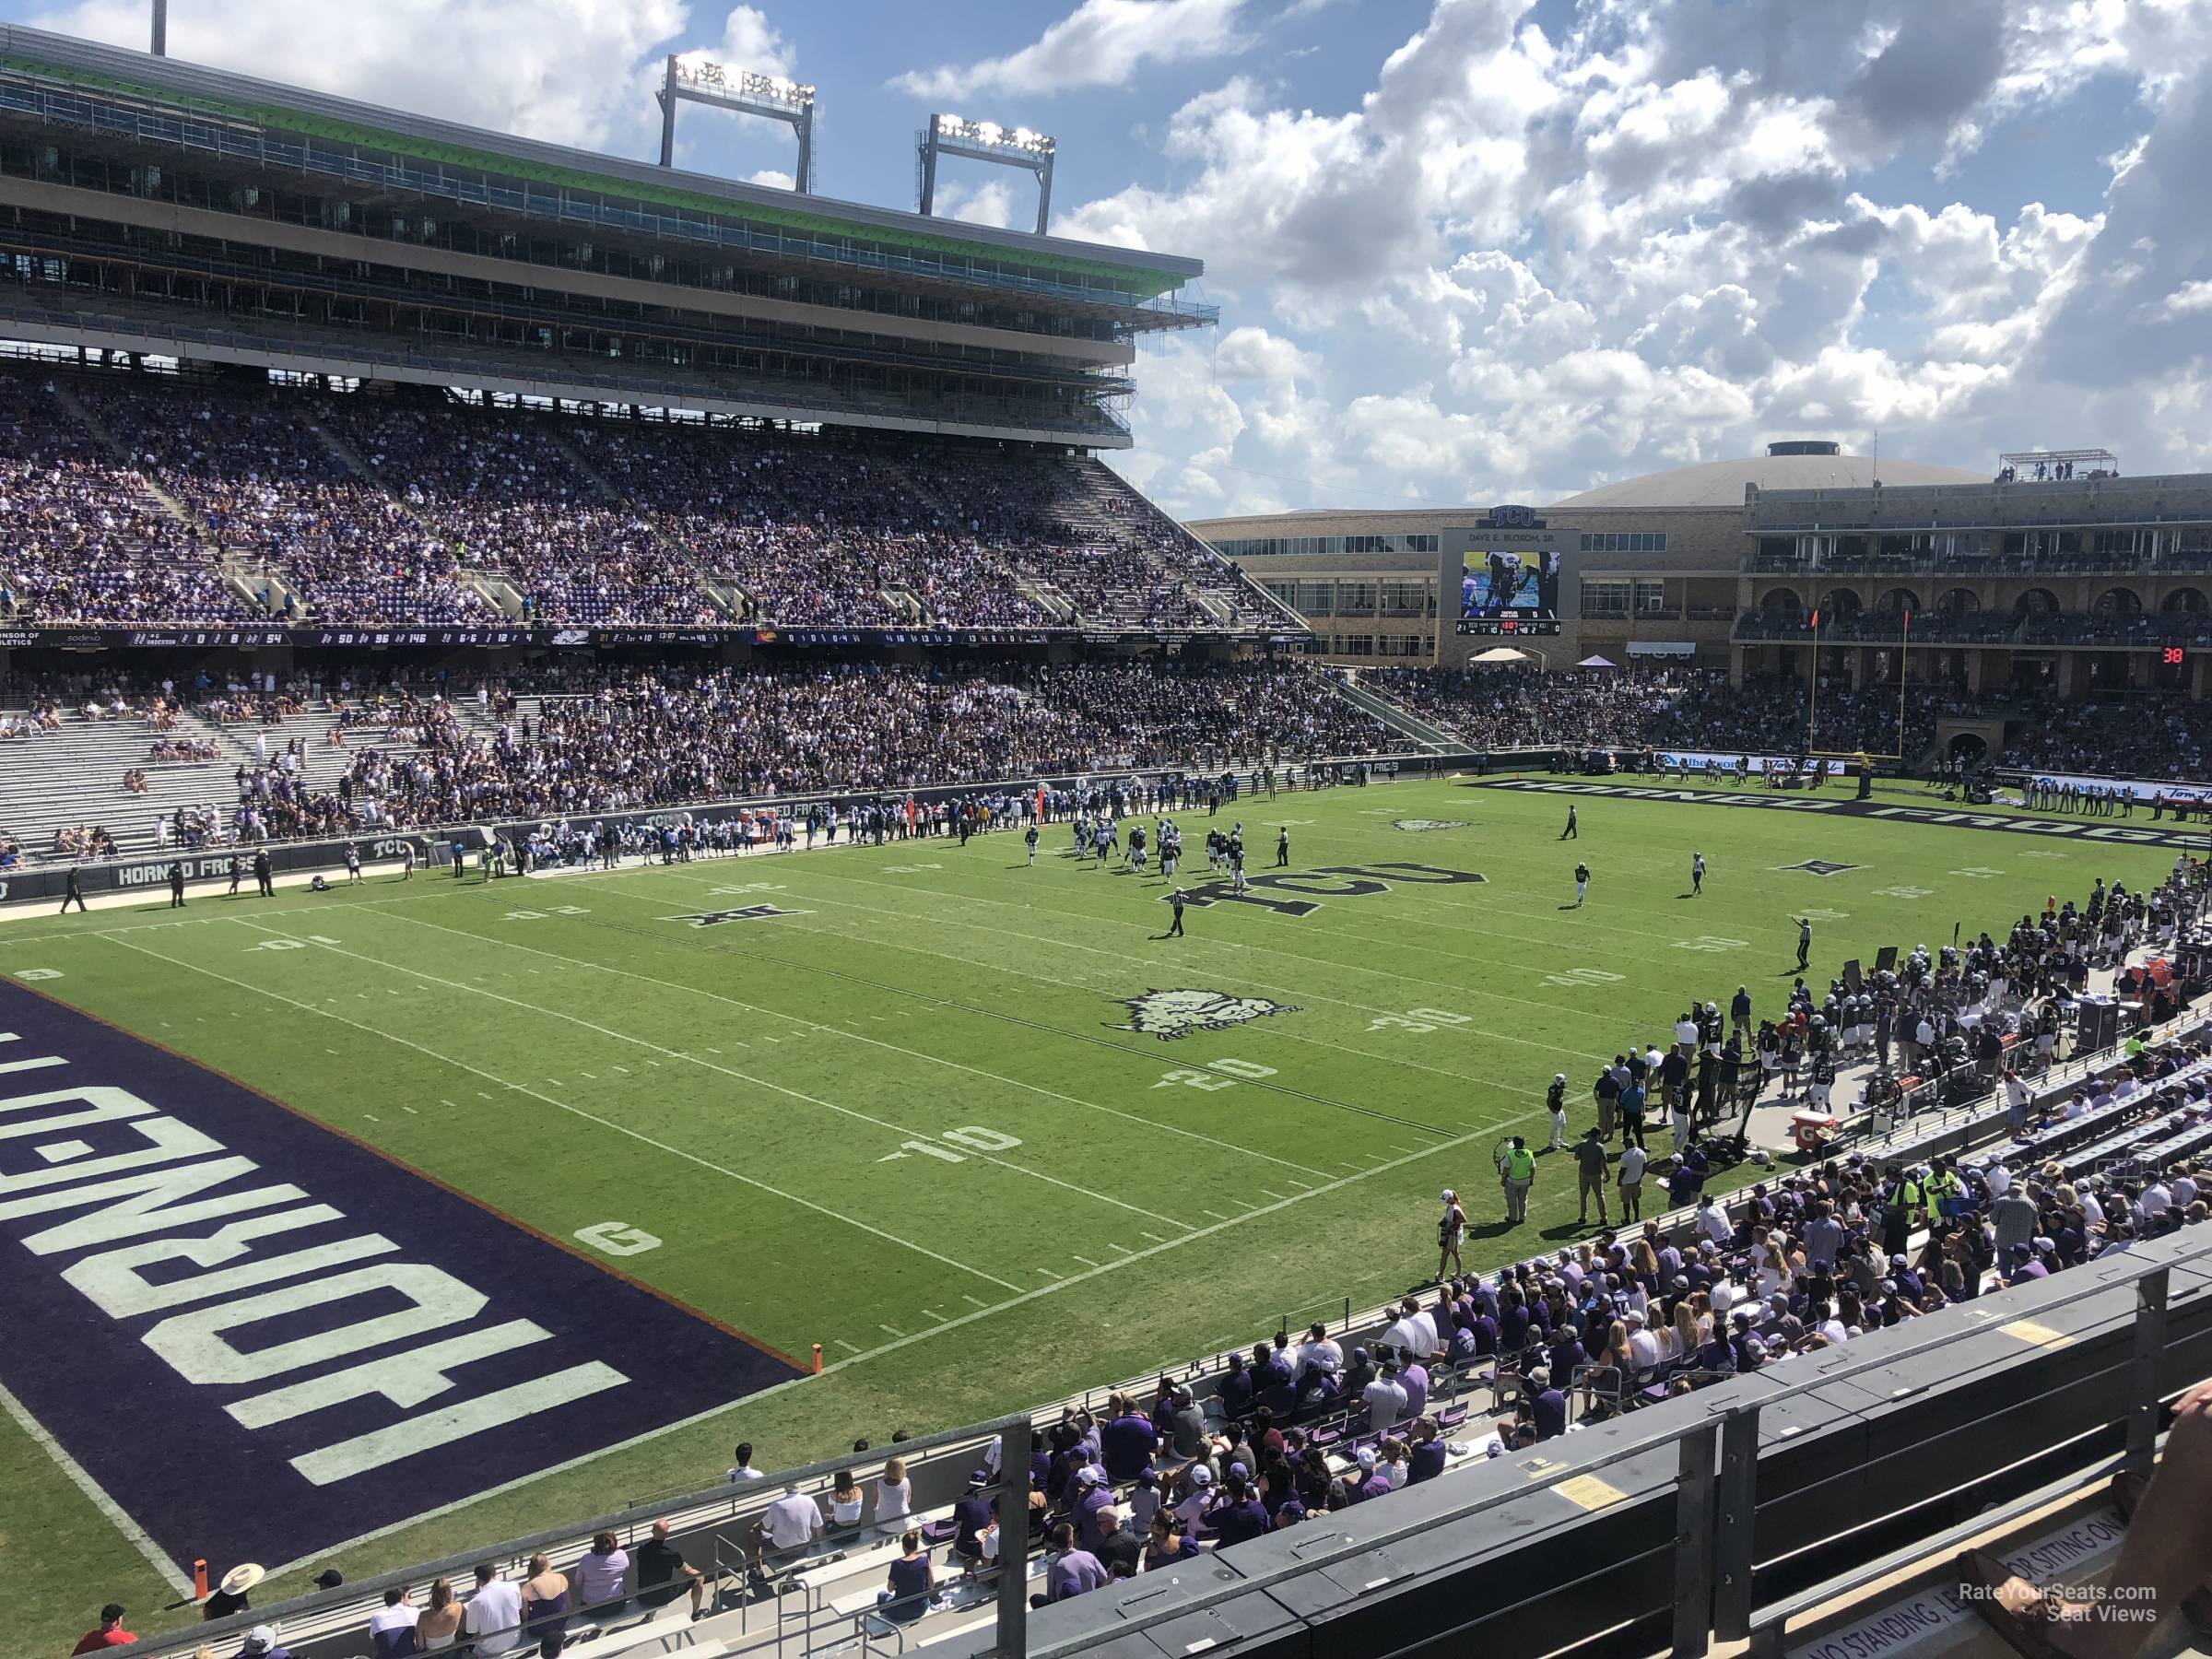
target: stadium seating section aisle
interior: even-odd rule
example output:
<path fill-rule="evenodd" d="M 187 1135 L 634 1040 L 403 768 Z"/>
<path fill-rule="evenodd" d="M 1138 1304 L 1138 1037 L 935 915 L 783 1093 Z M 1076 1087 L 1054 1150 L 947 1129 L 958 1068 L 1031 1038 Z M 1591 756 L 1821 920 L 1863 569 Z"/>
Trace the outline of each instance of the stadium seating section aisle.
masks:
<path fill-rule="evenodd" d="M 1300 667 L 1253 664 L 1187 667 L 1104 665 L 921 667 L 841 662 L 819 666 L 553 670 L 538 679 L 542 691 L 444 697 L 301 677 L 282 694 L 248 693 L 239 685 L 143 685 L 112 673 L 39 682 L 1 698 L 0 757 L 38 761 L 0 769 L 0 839 L 26 857 L 76 856 L 96 841 L 126 853 L 165 845 L 208 847 L 377 827 L 423 827 L 503 814 L 565 815 L 702 801 L 1033 779 L 1039 774 L 1385 753 L 1411 747 L 1406 738 L 1336 694 L 1334 680 Z"/>
<path fill-rule="evenodd" d="M 8 527 L 5 548 L 0 550 L 0 618 L 41 624 L 242 621 L 253 614 L 227 586 L 212 549 L 88 430 L 78 426 L 33 382 L 13 375 L 0 383 L 0 520 Z"/>
<path fill-rule="evenodd" d="M 0 493 L 21 532 L 0 559 L 0 618 L 32 625 L 279 620 L 336 625 L 527 622 L 550 626 L 716 625 L 1077 628 L 1089 632 L 1253 632 L 1286 620 L 1244 578 L 1090 457 L 903 440 L 767 432 L 467 406 L 451 401 L 118 373 L 46 374 L 15 371 L 0 380 Z"/>

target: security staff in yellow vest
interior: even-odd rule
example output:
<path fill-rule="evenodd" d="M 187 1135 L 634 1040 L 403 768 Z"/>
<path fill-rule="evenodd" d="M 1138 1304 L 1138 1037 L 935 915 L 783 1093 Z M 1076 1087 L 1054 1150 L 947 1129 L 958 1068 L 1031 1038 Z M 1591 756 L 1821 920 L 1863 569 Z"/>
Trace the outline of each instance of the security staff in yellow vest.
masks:
<path fill-rule="evenodd" d="M 1904 1253 L 1911 1230 L 1926 1223 L 1928 1196 L 1924 1182 L 1912 1171 L 1892 1164 L 1888 1171 L 1888 1184 L 1884 1194 L 1882 1221 L 1885 1251 L 1893 1256 Z"/>
<path fill-rule="evenodd" d="M 1523 1137 L 1515 1135 L 1511 1145 L 1499 1159 L 1499 1168 L 1505 1198 L 1506 1219 L 1510 1226 L 1525 1221 L 1527 1199 L 1535 1171 L 1535 1158 L 1528 1149 Z"/>

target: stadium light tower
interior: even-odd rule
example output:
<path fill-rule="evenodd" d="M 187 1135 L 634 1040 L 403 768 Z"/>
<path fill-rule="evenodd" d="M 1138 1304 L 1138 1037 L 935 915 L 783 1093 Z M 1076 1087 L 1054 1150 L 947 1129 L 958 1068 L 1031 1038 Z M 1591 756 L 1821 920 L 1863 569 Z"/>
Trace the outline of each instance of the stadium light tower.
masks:
<path fill-rule="evenodd" d="M 1021 127 L 1007 128 L 992 122 L 971 122 L 956 115 L 935 113 L 918 136 L 920 182 L 919 212 L 925 217 L 933 214 L 937 160 L 944 154 L 1019 168 L 1034 175 L 1039 186 L 1036 234 L 1046 234 L 1056 144 L 1053 137 Z"/>
<path fill-rule="evenodd" d="M 152 55 L 166 56 L 167 14 L 167 0 L 152 0 L 151 10 L 151 36 L 150 50 Z"/>
<path fill-rule="evenodd" d="M 810 194 L 813 184 L 814 113 L 815 86 L 745 70 L 732 70 L 717 64 L 669 55 L 663 87 L 654 93 L 663 112 L 660 166 L 672 167 L 677 102 L 687 100 L 783 122 L 793 127 L 798 143 L 794 191 Z"/>

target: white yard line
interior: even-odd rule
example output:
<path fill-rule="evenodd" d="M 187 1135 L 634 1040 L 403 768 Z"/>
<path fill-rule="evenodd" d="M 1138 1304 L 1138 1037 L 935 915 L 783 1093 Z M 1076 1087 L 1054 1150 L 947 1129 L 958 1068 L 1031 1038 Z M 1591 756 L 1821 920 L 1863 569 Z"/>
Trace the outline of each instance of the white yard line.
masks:
<path fill-rule="evenodd" d="M 564 963 L 693 994 L 746 1010 L 816 1029 L 935 1065 L 942 1065 L 1060 1101 L 1229 1151 L 1310 1173 L 1323 1172 L 1307 1166 L 1196 1132 L 881 1039 L 841 1030 L 696 986 L 581 958 L 558 957 Z M 552 955 L 525 946 L 512 945 L 469 930 L 454 928 L 393 912 L 380 905 L 372 908 L 397 920 L 465 937 L 499 948 Z M 658 905 L 644 895 L 621 895 Z"/>
<path fill-rule="evenodd" d="M 193 1594 L 193 1582 L 166 1556 L 145 1531 L 120 1507 L 61 1444 L 43 1428 L 12 1393 L 0 1386 L 0 1406 L 23 1431 L 50 1456 L 60 1470 L 135 1549 L 169 1587 L 183 1598 Z"/>
<path fill-rule="evenodd" d="M 1067 920 L 1098 923 L 1112 926 L 1138 928 L 1149 935 L 1149 924 L 1006 900 L 873 880 L 846 871 L 818 871 L 827 878 L 898 890 L 924 893 L 963 903 L 982 903 L 1034 912 L 1039 909 Z M 1470 994 L 1465 985 L 1285 949 L 1277 947 L 1241 940 L 1232 942 L 1241 950 L 1288 959 L 1332 971 L 1363 973 L 1465 996 Z M 1571 1054 L 1604 1063 L 1610 1058 L 1470 1025 L 1452 1028 L 1458 1031 L 1488 1037 L 1497 1041 Z M 1249 982 L 1257 987 L 1359 1010 L 1373 1015 L 1395 1014 L 1403 1011 L 1378 1007 L 1294 987 L 1253 980 Z M 1088 949 L 1134 962 L 1142 961 L 1126 952 L 1074 945 L 1065 939 L 1019 934 L 987 924 L 954 924 L 988 929 L 993 932 L 1068 948 Z M 1483 993 L 1484 1000 L 1522 1003 L 1553 1013 L 1575 1013 L 1571 1006 L 1521 998 L 1501 993 Z M 891 912 L 912 918 L 912 912 Z"/>
<path fill-rule="evenodd" d="M 314 942 L 315 948 L 392 971 L 405 973 L 448 989 L 465 992 L 577 1026 L 614 1041 L 626 1042 L 905 1136 L 924 1136 L 927 1131 L 888 1121 L 752 1075 L 671 1049 L 566 1012 L 430 973 L 407 964 L 393 962 L 335 945 Z M 991 1154 L 971 1151 L 968 1156 L 1097 1201 L 1181 1228 L 1182 1221 Z M 279 937 L 298 938 L 282 929 L 237 917 L 238 925 Z M 558 1079 L 548 1079 L 551 1085 L 560 1087 Z"/>
<path fill-rule="evenodd" d="M 314 1014 L 414 1051 L 441 1063 L 496 1083 L 656 1149 L 925 1256 L 968 1275 L 1013 1291 L 1018 1288 L 1011 1283 L 865 1222 L 774 1186 L 576 1106 L 440 1053 L 412 1040 L 358 1022 L 315 1006 L 117 937 L 114 944 L 253 994 Z"/>
<path fill-rule="evenodd" d="M 793 931 L 819 934 L 853 944 L 934 957 L 1063 989 L 1071 982 L 1065 974 L 1044 976 L 1012 967 L 1002 959 L 974 957 L 934 949 L 901 939 L 886 939 L 830 927 L 808 926 L 794 920 L 788 924 Z M 1543 1089 L 1445 1067 L 1430 1065 L 1395 1054 L 1352 1047 L 1340 1038 L 1308 1037 L 1288 1030 L 1270 1033 L 1278 1040 L 1300 1042 L 1341 1054 L 1347 1053 L 1452 1079 L 1535 1098 L 1543 1095 Z M 952 924 L 942 918 L 927 918 L 935 925 L 962 925 L 1002 937 L 1014 938 L 1112 958 L 1147 974 L 1158 974 L 1159 965 L 1122 952 L 1078 945 L 1065 939 L 1017 933 L 986 924 Z M 1375 1014 L 1390 1012 L 1295 988 L 1247 979 L 1246 983 L 1290 995 Z M 887 914 L 880 907 L 808 894 L 810 900 L 860 911 L 875 920 L 884 920 Z M 1453 1029 L 1546 1049 L 1547 1053 L 1581 1053 L 1507 1036 L 1470 1025 Z M 1112 985 L 1087 986 L 1111 997 L 1127 983 L 1124 981 Z M 906 912 L 893 918 L 910 921 L 923 920 Z M 1309 1097 L 1315 1103 L 1329 1104 L 1319 1097 Z M 804 962 L 792 965 L 803 969 Z"/>

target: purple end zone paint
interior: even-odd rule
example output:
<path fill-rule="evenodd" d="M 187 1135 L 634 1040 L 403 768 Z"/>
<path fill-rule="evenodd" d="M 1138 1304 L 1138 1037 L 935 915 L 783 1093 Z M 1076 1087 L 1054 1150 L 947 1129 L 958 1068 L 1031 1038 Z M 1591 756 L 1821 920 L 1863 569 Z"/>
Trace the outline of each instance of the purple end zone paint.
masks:
<path fill-rule="evenodd" d="M 173 1561 L 283 1563 L 691 1417 L 801 1373 L 797 1365 L 212 1072 L 17 985 L 0 980 L 0 1382 Z"/>

